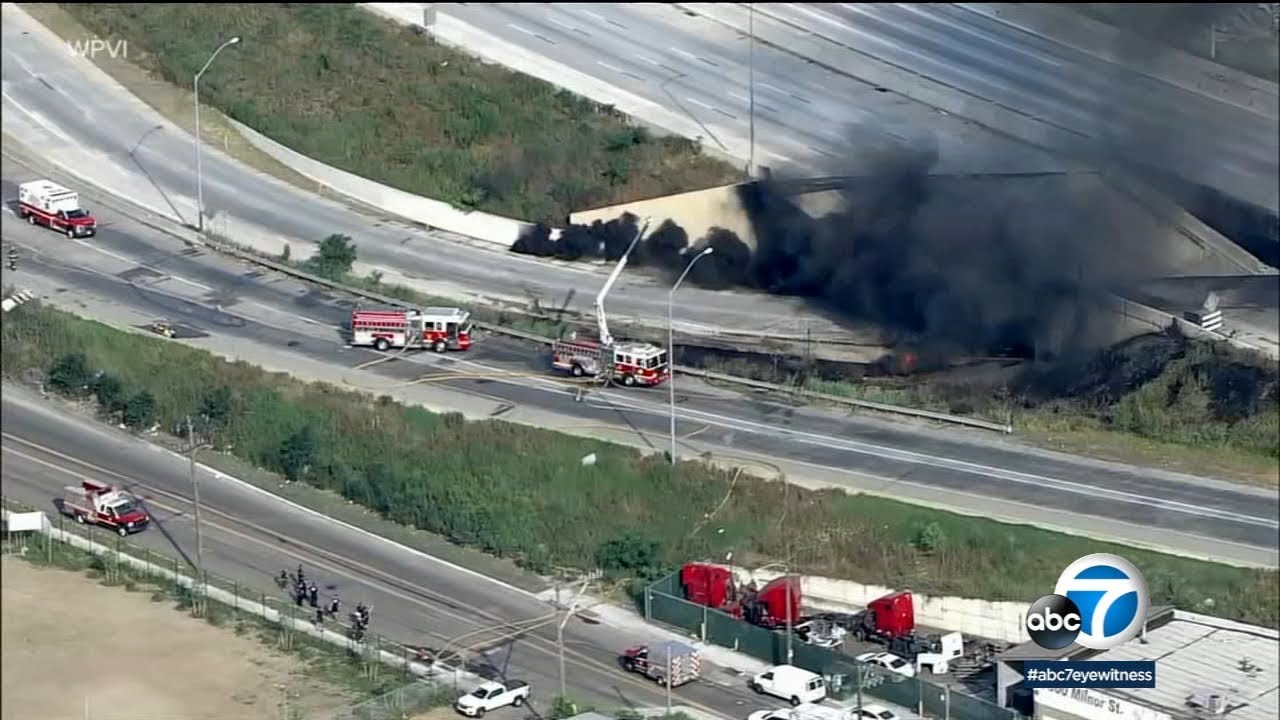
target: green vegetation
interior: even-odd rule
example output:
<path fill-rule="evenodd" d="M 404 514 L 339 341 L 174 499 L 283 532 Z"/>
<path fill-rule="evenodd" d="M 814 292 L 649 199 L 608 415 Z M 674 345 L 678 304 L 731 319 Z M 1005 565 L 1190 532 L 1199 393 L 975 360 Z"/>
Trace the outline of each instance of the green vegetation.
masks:
<path fill-rule="evenodd" d="M 6 538 L 5 553 L 18 555 L 33 565 L 86 573 L 106 585 L 149 594 L 153 602 L 169 602 L 176 609 L 220 627 L 229 627 L 238 635 L 252 634 L 261 643 L 295 656 L 308 675 L 350 693 L 353 702 L 374 700 L 394 691 L 413 679 L 402 671 L 391 671 L 371 654 L 357 654 L 302 633 L 282 630 L 282 626 L 208 598 L 202 602 L 192 590 L 159 573 L 153 573 L 39 534 L 23 539 Z M 415 694 L 417 709 L 423 710 L 451 704 L 456 697 L 447 687 L 436 692 Z M 143 557 L 142 551 L 103 533 L 100 543 L 115 543 L 126 554 Z M 167 565 L 168 560 L 148 551 L 146 558 L 158 566 Z M 12 506 L 16 510 L 31 510 Z"/>
<path fill-rule="evenodd" d="M 1015 428 L 1055 440 L 1070 448 L 1123 460 L 1144 450 L 1149 451 L 1138 461 L 1211 474 L 1228 474 L 1271 485 L 1277 484 L 1276 460 L 1280 457 L 1280 371 L 1276 361 L 1238 350 L 1225 343 L 1210 343 L 1169 334 L 1143 336 L 1082 359 L 1017 368 L 980 371 L 961 369 L 904 377 L 868 377 L 852 380 L 813 368 L 773 369 L 762 364 L 739 361 L 717 367 L 723 371 L 829 394 L 1012 422 Z"/>
<path fill-rule="evenodd" d="M 742 173 L 703 154 L 692 140 L 653 136 L 618 113 L 536 79 L 481 62 L 351 4 L 61 4 L 79 23 L 99 36 L 128 39 L 131 61 L 169 82 L 186 88 L 214 49 L 232 35 L 244 41 L 223 54 L 201 81 L 201 100 L 279 142 L 314 159 L 400 189 L 460 206 L 523 219 L 561 224 L 571 211 L 735 182 Z"/>
<path fill-rule="evenodd" d="M 31 302 L 10 313 L 0 331 L 3 374 L 12 379 L 44 373 L 47 388 L 56 368 L 85 368 L 85 375 L 60 375 L 58 391 L 88 401 L 108 377 L 120 382 L 123 398 L 150 391 L 160 426 L 181 434 L 188 413 L 198 418 L 198 433 L 240 459 L 310 485 L 333 491 L 386 517 L 543 571 L 550 567 L 589 569 L 604 565 L 613 572 L 653 576 L 691 558 L 723 557 L 730 549 L 744 566 L 772 561 L 790 544 L 797 570 L 932 593 L 1001 599 L 1032 599 L 1050 588 L 1062 566 L 1088 552 L 1117 552 L 1141 566 L 1157 601 L 1276 627 L 1280 613 L 1277 573 L 1233 568 L 938 511 L 875 497 L 808 491 L 699 463 L 683 463 L 674 473 L 663 459 L 616 445 L 498 421 L 469 422 L 456 413 L 442 415 L 322 384 L 309 384 L 165 340 L 122 332 Z M 593 466 L 579 462 L 589 452 L 598 458 Z"/>

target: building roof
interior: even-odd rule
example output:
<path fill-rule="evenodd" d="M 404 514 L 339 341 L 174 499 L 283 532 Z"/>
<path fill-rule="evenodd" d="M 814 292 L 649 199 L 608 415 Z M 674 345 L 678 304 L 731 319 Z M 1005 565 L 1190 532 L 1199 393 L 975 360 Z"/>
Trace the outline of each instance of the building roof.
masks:
<path fill-rule="evenodd" d="M 1186 699 L 1197 693 L 1221 694 L 1226 700 L 1229 720 L 1275 720 L 1280 699 L 1278 681 L 1280 666 L 1280 632 L 1191 613 L 1175 612 L 1175 617 L 1168 623 L 1147 633 L 1146 643 L 1131 642 L 1091 658 L 1117 661 L 1156 660 L 1157 688 L 1110 690 L 1109 694 L 1163 711 L 1175 717 L 1196 717 Z"/>
<path fill-rule="evenodd" d="M 1280 694 L 1280 631 L 1167 608 L 1157 608 L 1150 612 L 1145 640 L 1136 640 L 1109 651 L 1090 651 L 1075 645 L 1060 651 L 1047 651 L 1028 643 L 1006 652 L 1001 659 L 1006 662 L 1036 659 L 1062 659 L 1124 661 L 1150 660 L 1156 662 L 1157 687 L 1150 689 L 1113 689 L 1100 692 L 1181 718 L 1201 717 L 1186 701 L 1193 695 L 1213 693 L 1225 696 L 1228 709 L 1223 717 L 1232 720 L 1275 720 Z"/>

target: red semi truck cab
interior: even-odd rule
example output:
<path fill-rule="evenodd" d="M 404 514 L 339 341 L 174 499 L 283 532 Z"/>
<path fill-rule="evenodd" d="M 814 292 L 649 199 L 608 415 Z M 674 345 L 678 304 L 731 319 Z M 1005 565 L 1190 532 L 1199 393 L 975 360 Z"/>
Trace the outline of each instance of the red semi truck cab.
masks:
<path fill-rule="evenodd" d="M 81 207 L 78 192 L 44 179 L 19 184 L 19 217 L 26 220 L 31 224 L 39 224 L 64 233 L 68 238 L 87 237 L 95 235 L 97 225 L 94 216 Z"/>

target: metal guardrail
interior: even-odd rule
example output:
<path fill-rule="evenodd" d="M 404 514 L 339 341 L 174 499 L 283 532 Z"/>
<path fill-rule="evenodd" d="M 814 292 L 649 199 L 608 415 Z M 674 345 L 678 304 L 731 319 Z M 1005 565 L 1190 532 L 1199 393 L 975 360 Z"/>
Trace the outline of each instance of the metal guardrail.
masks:
<path fill-rule="evenodd" d="M 127 199 L 115 195 L 105 188 L 98 188 L 101 192 L 134 209 L 125 213 L 134 221 L 187 243 L 206 247 L 214 251 L 311 283 L 394 307 L 410 308 L 415 307 L 412 303 L 379 293 L 354 287 L 309 273 L 293 266 L 267 258 L 202 233 L 187 225 L 181 225 L 183 233 L 152 220 L 152 212 Z M 673 372 L 775 392 L 784 393 L 885 413 L 918 418 L 1010 434 L 1013 426 L 984 420 L 827 394 L 689 367 L 673 366 Z M 550 346 L 554 339 L 504 326 L 476 321 L 476 326 L 490 332 Z M 7 146 L 2 155 L 29 168 L 34 160 L 16 156 Z M 537 317 L 524 312 L 506 309 L 532 319 Z M 720 337 L 733 337 L 732 333 Z"/>
<path fill-rule="evenodd" d="M 690 376 L 731 383 L 777 392 L 796 394 L 806 397 L 875 411 L 909 416 L 1011 434 L 1013 426 L 974 418 L 969 418 L 920 409 L 898 406 L 788 387 L 771 383 L 686 366 L 674 366 L 673 371 Z M 212 248 L 270 268 L 279 272 L 313 283 L 396 307 L 410 308 L 415 306 L 403 300 L 349 286 L 264 258 L 258 257 L 234 247 L 207 240 Z M 474 325 L 487 331 L 551 346 L 556 340 L 541 335 L 491 323 L 478 322 Z"/>

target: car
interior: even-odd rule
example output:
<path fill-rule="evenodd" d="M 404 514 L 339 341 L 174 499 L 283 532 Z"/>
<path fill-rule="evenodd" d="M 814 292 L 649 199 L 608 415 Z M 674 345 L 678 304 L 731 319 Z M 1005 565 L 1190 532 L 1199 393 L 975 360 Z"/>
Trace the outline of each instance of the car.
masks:
<path fill-rule="evenodd" d="M 504 684 L 496 682 L 485 682 L 471 692 L 458 698 L 454 708 L 460 713 L 469 717 L 483 717 L 486 712 L 510 705 L 519 707 L 527 701 L 531 690 L 527 683 L 516 680 Z"/>
<path fill-rule="evenodd" d="M 900 716 L 882 705 L 873 705 L 864 705 L 859 711 L 854 711 L 854 716 L 859 720 L 901 720 Z"/>
<path fill-rule="evenodd" d="M 891 653 L 885 652 L 867 652 L 856 656 L 855 660 L 883 668 L 904 677 L 910 678 L 915 676 L 915 667 L 907 660 Z"/>

